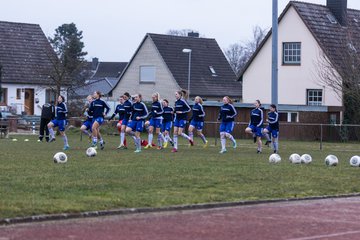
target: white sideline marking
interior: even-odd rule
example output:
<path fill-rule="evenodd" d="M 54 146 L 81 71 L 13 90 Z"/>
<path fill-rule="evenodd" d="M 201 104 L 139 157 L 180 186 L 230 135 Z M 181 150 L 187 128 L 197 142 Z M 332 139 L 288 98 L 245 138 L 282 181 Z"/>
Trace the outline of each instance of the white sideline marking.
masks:
<path fill-rule="evenodd" d="M 299 238 L 287 239 L 290 240 L 309 240 L 325 238 L 342 236 L 347 235 L 356 234 L 360 233 L 360 231 L 349 231 L 350 232 L 333 233 L 335 234 L 322 235 L 307 237 Z"/>

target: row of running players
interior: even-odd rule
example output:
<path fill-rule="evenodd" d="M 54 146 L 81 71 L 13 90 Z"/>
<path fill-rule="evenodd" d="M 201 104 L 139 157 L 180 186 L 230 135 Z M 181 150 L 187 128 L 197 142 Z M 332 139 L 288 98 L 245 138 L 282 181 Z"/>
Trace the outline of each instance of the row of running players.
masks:
<path fill-rule="evenodd" d="M 142 96 L 138 94 L 131 96 L 127 92 L 120 96 L 120 101 L 109 121 L 119 114 L 119 120 L 118 126 L 120 133 L 120 144 L 118 148 L 122 149 L 126 149 L 126 143 L 125 134 L 131 136 L 134 140 L 136 148 L 135 153 L 141 152 L 141 146 L 145 144 L 142 142 L 140 136 L 145 124 L 145 120 L 150 116 L 150 120 L 148 123 L 148 140 L 144 148 L 153 148 L 153 138 L 154 132 L 158 137 L 158 149 L 166 148 L 170 142 L 173 147 L 172 152 L 178 152 L 178 135 L 188 140 L 190 145 L 194 145 L 193 136 L 194 129 L 202 140 L 205 148 L 208 143 L 202 131 L 204 124 L 205 113 L 202 104 L 202 99 L 198 95 L 194 100 L 195 103 L 192 109 L 190 107 L 186 100 L 186 90 L 175 91 L 175 96 L 176 100 L 173 108 L 169 106 L 169 101 L 164 99 L 160 102 L 160 94 L 155 92 L 152 96 L 152 102 L 150 114 L 145 104 L 142 101 Z M 262 143 L 261 138 L 263 135 L 267 139 L 266 144 L 272 143 L 274 152 L 278 152 L 278 134 L 279 130 L 278 115 L 275 105 L 271 105 L 267 120 L 269 124 L 264 130 L 263 127 L 264 117 L 260 101 L 256 99 L 255 107 L 251 112 L 250 122 L 245 131 L 253 136 L 255 142 L 257 142 L 257 153 L 261 153 L 262 149 Z M 104 121 L 105 116 L 109 113 L 110 108 L 106 102 L 101 99 L 101 93 L 97 90 L 92 96 L 88 95 L 88 106 L 85 110 L 87 118 L 81 127 L 81 130 L 92 139 L 92 146 L 97 147 L 98 139 L 100 144 L 100 148 L 103 149 L 105 144 L 100 133 L 100 127 Z M 233 148 L 237 147 L 236 141 L 231 134 L 234 128 L 234 121 L 237 113 L 231 99 L 225 95 L 220 111 L 218 120 L 221 120 L 220 129 L 221 146 L 222 146 L 220 153 L 226 153 L 226 139 L 229 139 L 233 144 Z M 66 120 L 67 109 L 62 96 L 59 96 L 56 111 L 57 118 L 48 124 L 51 140 L 54 139 L 54 134 L 53 127 L 58 126 L 60 132 L 64 139 L 64 150 L 68 149 L 67 139 L 65 133 L 65 127 L 61 125 L 61 121 Z M 187 115 L 192 110 L 192 116 L 188 131 L 188 135 L 183 132 L 187 122 Z M 169 136 L 174 124 L 173 139 Z"/>

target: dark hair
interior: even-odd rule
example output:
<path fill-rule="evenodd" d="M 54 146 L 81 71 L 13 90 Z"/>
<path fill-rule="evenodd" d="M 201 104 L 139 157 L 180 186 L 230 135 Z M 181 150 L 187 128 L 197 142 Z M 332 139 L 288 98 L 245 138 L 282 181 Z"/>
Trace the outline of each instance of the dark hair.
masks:
<path fill-rule="evenodd" d="M 97 95 L 101 98 L 103 95 L 100 91 L 95 91 Z"/>
<path fill-rule="evenodd" d="M 168 105 L 169 103 L 169 101 L 167 99 L 163 99 L 163 101 L 167 103 Z"/>
<path fill-rule="evenodd" d="M 58 95 L 62 98 L 62 102 L 65 102 L 65 97 L 62 95 Z"/>
<path fill-rule="evenodd" d="M 260 107 L 261 105 L 261 104 L 260 100 L 256 100 L 256 103 L 257 101 Z"/>
<path fill-rule="evenodd" d="M 126 93 L 122 94 L 130 99 L 131 97 L 129 93 L 128 92 L 124 92 Z"/>
<path fill-rule="evenodd" d="M 176 91 L 178 94 L 184 98 L 188 97 L 187 96 L 187 91 L 183 89 Z"/>
<path fill-rule="evenodd" d="M 270 107 L 275 109 L 275 112 L 277 112 L 277 108 L 275 104 L 271 104 Z"/>

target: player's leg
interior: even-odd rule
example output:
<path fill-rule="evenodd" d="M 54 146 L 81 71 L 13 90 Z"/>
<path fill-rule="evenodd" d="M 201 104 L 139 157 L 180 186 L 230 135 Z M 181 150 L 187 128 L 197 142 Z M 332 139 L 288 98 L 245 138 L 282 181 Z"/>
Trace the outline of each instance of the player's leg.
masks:
<path fill-rule="evenodd" d="M 271 137 L 269 133 L 271 132 L 269 127 L 265 128 L 263 131 L 263 135 L 266 139 L 266 141 L 265 145 L 268 146 L 271 142 L 271 138 L 269 137 Z"/>
<path fill-rule="evenodd" d="M 57 120 L 54 120 L 50 122 L 50 124 L 49 122 L 47 126 L 49 131 L 50 137 L 49 142 L 55 141 L 55 133 L 53 129 L 56 124 L 57 126 Z"/>

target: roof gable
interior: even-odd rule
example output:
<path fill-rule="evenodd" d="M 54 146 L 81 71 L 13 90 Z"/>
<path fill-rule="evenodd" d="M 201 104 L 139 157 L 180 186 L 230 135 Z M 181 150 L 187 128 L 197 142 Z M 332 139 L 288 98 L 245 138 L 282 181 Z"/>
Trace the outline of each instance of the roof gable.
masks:
<path fill-rule="evenodd" d="M 0 21 L 0 63 L 3 67 L 2 81 L 5 83 L 15 83 L 19 84 L 23 83 L 32 84 L 43 84 L 50 83 L 47 81 L 48 76 L 52 69 L 52 64 L 49 58 L 56 58 L 56 55 L 39 25 L 33 24 L 6 22 Z"/>

